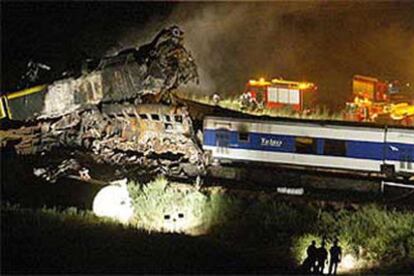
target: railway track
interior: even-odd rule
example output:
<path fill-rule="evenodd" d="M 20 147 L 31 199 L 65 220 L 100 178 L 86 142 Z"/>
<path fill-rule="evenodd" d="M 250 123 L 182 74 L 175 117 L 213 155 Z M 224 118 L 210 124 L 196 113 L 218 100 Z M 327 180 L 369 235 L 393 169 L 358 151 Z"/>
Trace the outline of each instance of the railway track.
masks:
<path fill-rule="evenodd" d="M 232 194 L 233 193 L 242 196 L 252 194 L 265 194 L 268 196 L 276 198 L 283 198 L 302 203 L 313 203 L 323 205 L 330 205 L 342 208 L 353 208 L 361 204 L 372 203 L 376 203 L 388 205 L 406 205 L 414 207 L 414 184 L 409 181 L 405 181 L 397 182 L 389 179 L 369 177 L 365 178 L 350 175 L 320 174 L 313 172 L 305 171 L 278 169 L 273 172 L 273 178 L 261 171 L 254 173 L 250 170 L 245 170 L 238 168 L 241 172 L 233 174 L 234 178 L 232 179 L 211 175 L 205 179 L 203 187 L 211 188 L 215 188 L 224 193 Z M 346 185 L 340 186 L 345 183 Z"/>
<path fill-rule="evenodd" d="M 314 183 L 315 179 L 310 178 L 306 175 L 296 175 L 297 179 L 303 178 L 298 182 L 274 182 L 270 184 L 266 182 L 230 179 L 209 176 L 204 179 L 201 185 L 194 184 L 194 180 L 186 178 L 169 177 L 168 179 L 175 185 L 184 189 L 190 185 L 195 185 L 203 192 L 209 194 L 223 194 L 253 201 L 259 198 L 270 200 L 282 200 L 293 204 L 306 205 L 312 205 L 324 209 L 328 208 L 334 210 L 346 209 L 357 210 L 363 205 L 374 203 L 389 206 L 407 208 L 414 210 L 414 189 L 403 189 L 400 187 L 391 187 L 381 190 L 381 182 L 377 180 L 376 182 L 371 181 L 370 185 L 374 185 L 378 188 L 374 191 L 341 189 L 335 189 L 335 187 L 319 187 Z M 94 185 L 98 184 L 103 186 L 108 185 L 108 182 L 95 179 L 85 180 L 76 175 L 69 175 L 67 177 L 77 181 L 82 181 Z M 356 181 L 353 179 L 336 178 L 337 180 L 346 181 Z M 319 180 L 325 177 L 319 176 Z"/>

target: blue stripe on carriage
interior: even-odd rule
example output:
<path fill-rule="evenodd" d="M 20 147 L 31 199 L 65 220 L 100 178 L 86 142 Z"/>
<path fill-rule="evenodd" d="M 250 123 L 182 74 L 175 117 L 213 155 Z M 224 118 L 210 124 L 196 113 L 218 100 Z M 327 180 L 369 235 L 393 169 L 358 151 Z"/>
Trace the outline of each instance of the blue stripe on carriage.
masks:
<path fill-rule="evenodd" d="M 225 131 L 210 129 L 204 129 L 204 137 L 203 144 L 207 146 L 224 146 L 232 148 L 278 152 L 296 152 L 295 145 L 295 140 L 296 136 L 288 135 L 281 135 L 257 133 L 249 133 L 247 142 L 239 141 L 239 133 L 236 131 Z M 357 141 L 351 140 L 338 140 L 336 141 L 345 141 L 346 145 L 346 157 L 362 159 L 379 160 L 384 160 L 384 154 L 386 155 L 386 160 L 414 160 L 414 144 L 398 143 L 388 143 L 384 152 L 384 143 L 380 142 Z M 315 155 L 329 155 L 323 153 L 324 141 L 327 139 L 320 137 L 315 137 L 317 146 Z M 261 141 L 267 141 L 265 146 Z M 337 139 L 328 139 L 332 141 Z M 216 137 L 220 137 L 219 141 Z"/>

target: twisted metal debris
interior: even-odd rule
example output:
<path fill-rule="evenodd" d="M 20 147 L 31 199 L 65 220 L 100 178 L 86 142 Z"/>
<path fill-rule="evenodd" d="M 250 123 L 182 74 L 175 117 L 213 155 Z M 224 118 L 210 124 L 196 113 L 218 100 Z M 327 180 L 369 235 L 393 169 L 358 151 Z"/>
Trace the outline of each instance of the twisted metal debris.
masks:
<path fill-rule="evenodd" d="M 97 162 L 120 165 L 138 165 L 151 171 L 169 175 L 198 175 L 204 171 L 203 155 L 192 126 L 192 121 L 185 107 L 171 105 L 171 92 L 176 88 L 191 81 L 198 82 L 197 68 L 191 55 L 185 48 L 183 42 L 183 32 L 176 26 L 163 29 L 150 43 L 137 48 L 127 49 L 111 57 L 106 57 L 97 62 L 88 62 L 79 76 L 72 72 L 70 77 L 56 81 L 51 84 L 28 89 L 4 96 L 5 117 L 12 120 L 11 127 L 1 132 L 2 146 L 10 145 L 10 140 L 14 141 L 13 146 L 18 154 L 33 154 L 42 153 L 61 147 L 87 150 Z M 63 164 L 51 173 L 42 174 L 43 170 L 38 170 L 38 174 L 47 175 L 49 180 L 53 181 L 68 170 L 73 170 L 72 161 Z M 15 120 L 24 122 L 25 127 L 13 128 Z"/>

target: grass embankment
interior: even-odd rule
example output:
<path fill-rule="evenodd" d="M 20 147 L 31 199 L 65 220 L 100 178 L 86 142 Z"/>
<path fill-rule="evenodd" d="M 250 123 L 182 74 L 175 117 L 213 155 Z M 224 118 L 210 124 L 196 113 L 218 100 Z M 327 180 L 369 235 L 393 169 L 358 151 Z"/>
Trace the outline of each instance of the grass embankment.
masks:
<path fill-rule="evenodd" d="M 229 249 L 218 243 L 203 237 L 191 237 L 175 234 L 159 234 L 142 231 L 107 220 L 100 219 L 88 212 L 80 212 L 73 208 L 61 212 L 51 209 L 40 209 L 36 210 L 24 209 L 13 206 L 2 206 L 2 273 L 43 273 L 47 274 L 68 273 L 184 273 L 217 272 L 221 271 L 238 272 L 231 270 L 231 264 L 237 262 L 237 258 L 233 257 Z"/>
<path fill-rule="evenodd" d="M 341 209 L 337 210 L 322 209 L 311 205 L 296 205 L 289 202 L 278 201 L 265 195 L 254 199 L 242 199 L 217 195 L 210 199 L 217 202 L 212 205 L 216 207 L 216 227 L 213 227 L 213 234 L 220 236 L 221 240 L 234 240 L 237 247 L 237 240 L 243 240 L 245 245 L 249 244 L 253 247 L 264 247 L 273 248 L 272 258 L 287 261 L 287 254 L 299 265 L 304 259 L 305 250 L 313 238 L 320 244 L 321 237 L 326 237 L 328 242 L 328 250 L 335 237 L 339 238 L 344 254 L 352 256 L 355 260 L 354 271 L 367 272 L 381 272 L 388 273 L 395 272 L 408 273 L 414 271 L 414 214 L 409 211 L 400 211 L 392 210 L 372 204 L 363 206 L 356 210 Z M 224 213 L 217 210 L 226 210 Z M 343 266 L 342 271 L 347 270 Z"/>
<path fill-rule="evenodd" d="M 208 191 L 203 193 L 195 189 L 186 189 L 182 191 L 175 189 L 163 179 L 157 179 L 149 185 L 128 184 L 139 227 L 154 227 L 158 230 L 168 229 L 173 226 L 175 230 L 191 233 L 206 233 L 220 241 L 224 241 L 247 260 L 248 266 L 260 268 L 270 267 L 275 263 L 285 263 L 287 268 L 294 268 L 304 260 L 304 251 L 313 239 L 320 241 L 322 237 L 326 237 L 328 250 L 335 238 L 339 238 L 345 255 L 353 260 L 355 264 L 346 264 L 356 270 L 393 271 L 409 272 L 410 265 L 414 265 L 414 214 L 409 211 L 392 210 L 373 204 L 363 205 L 357 210 L 338 209 L 332 210 L 306 204 L 294 204 L 279 197 L 263 193 L 253 193 L 240 196 Z M 343 264 L 341 268 L 344 271 L 351 268 Z M 162 220 L 167 213 L 168 220 Z M 177 219 L 172 225 L 171 218 Z"/>
<path fill-rule="evenodd" d="M 313 238 L 319 241 L 325 235 L 329 244 L 338 236 L 345 255 L 352 256 L 355 262 L 354 266 L 359 272 L 410 273 L 414 264 L 414 215 L 411 211 L 396 210 L 372 204 L 353 209 L 331 209 L 313 204 L 293 203 L 283 198 L 262 193 L 238 195 L 221 192 L 199 192 L 195 189 L 184 189 L 183 194 L 163 180 L 157 180 L 154 185 L 141 186 L 130 182 L 130 189 L 136 214 L 135 221 L 127 226 L 99 219 L 88 212 L 80 212 L 73 208 L 63 212 L 50 209 L 29 210 L 8 206 L 2 207 L 2 272 L 56 273 L 60 272 L 107 273 L 125 273 L 208 272 L 221 273 L 225 272 L 294 273 L 300 272 L 299 265 L 303 259 L 305 249 Z M 162 234 L 154 230 L 177 230 L 175 226 L 199 230 L 197 237 L 180 234 Z M 138 230 L 144 228 L 153 230 Z"/>
<path fill-rule="evenodd" d="M 289 107 L 273 109 L 267 108 L 243 108 L 241 104 L 238 96 L 229 96 L 225 98 L 220 100 L 217 105 L 223 108 L 250 114 L 255 115 L 264 115 L 266 116 L 277 117 L 296 118 L 314 120 L 328 120 L 341 121 L 346 120 L 345 116 L 343 111 L 332 111 L 325 107 L 318 106 L 311 112 L 299 112 Z M 180 92 L 178 96 L 189 100 L 209 105 L 215 105 L 212 99 L 212 96 L 200 95 L 194 93 L 190 93 Z"/>

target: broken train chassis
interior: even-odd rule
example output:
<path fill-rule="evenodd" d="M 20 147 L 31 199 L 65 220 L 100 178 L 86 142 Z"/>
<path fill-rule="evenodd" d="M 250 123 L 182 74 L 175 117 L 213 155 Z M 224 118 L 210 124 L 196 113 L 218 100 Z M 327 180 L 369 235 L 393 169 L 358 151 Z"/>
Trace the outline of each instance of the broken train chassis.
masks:
<path fill-rule="evenodd" d="M 151 174 L 159 174 L 176 177 L 191 178 L 205 174 L 205 166 L 203 152 L 194 132 L 191 119 L 185 107 L 170 106 L 159 104 L 145 104 L 135 105 L 125 102 L 121 104 L 113 104 L 106 106 L 102 106 L 101 110 L 95 107 L 85 110 L 68 114 L 56 120 L 38 121 L 36 124 L 6 131 L 18 155 L 35 154 L 44 154 L 62 147 L 73 151 L 73 154 L 80 151 L 87 152 L 94 162 L 123 167 L 125 171 L 134 171 Z M 61 177 L 89 167 L 73 158 L 69 158 L 64 160 L 57 166 L 38 171 L 38 175 L 52 182 Z"/>

